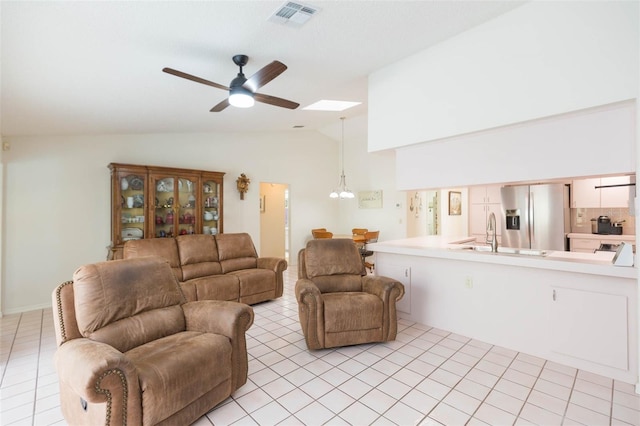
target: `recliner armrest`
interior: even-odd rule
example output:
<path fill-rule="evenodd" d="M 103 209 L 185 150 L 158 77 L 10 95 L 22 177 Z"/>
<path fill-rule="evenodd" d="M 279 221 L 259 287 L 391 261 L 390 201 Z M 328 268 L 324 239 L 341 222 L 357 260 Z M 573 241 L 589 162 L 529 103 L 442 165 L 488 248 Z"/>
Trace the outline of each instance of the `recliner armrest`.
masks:
<path fill-rule="evenodd" d="M 253 309 L 248 305 L 241 303 L 229 301 L 205 300 L 188 302 L 182 305 L 185 316 L 187 330 L 194 331 L 206 332 L 224 335 L 232 339 L 236 336 L 238 332 L 242 332 L 243 336 L 253 323 L 254 317 Z"/>
<path fill-rule="evenodd" d="M 390 302 L 393 295 L 392 293 L 395 288 L 397 293 L 394 302 L 399 300 L 403 297 L 405 290 L 402 284 L 396 280 L 388 277 L 380 276 L 372 276 L 369 275 L 362 277 L 363 287 L 363 291 L 372 294 L 376 295 L 379 297 L 386 303 Z"/>
<path fill-rule="evenodd" d="M 140 404 L 139 398 L 140 394 L 138 375 L 136 369 L 123 353 L 117 350 L 110 345 L 85 338 L 78 338 L 63 343 L 55 353 L 54 361 L 58 374 L 59 380 L 64 382 L 81 398 L 90 403 L 106 403 L 109 397 L 122 400 L 121 404 L 112 403 L 113 406 L 126 406 L 131 408 Z"/>
<path fill-rule="evenodd" d="M 320 349 L 324 347 L 324 316 L 323 301 L 320 290 L 310 279 L 299 279 L 296 283 L 295 288 L 295 292 L 298 303 L 300 322 L 307 345 L 308 349 Z"/>
<path fill-rule="evenodd" d="M 186 329 L 190 331 L 198 331 L 223 335 L 230 339 L 232 350 L 232 362 L 233 366 L 232 389 L 236 390 L 246 382 L 248 373 L 248 360 L 245 333 L 254 322 L 254 310 L 246 304 L 230 301 L 200 300 L 186 303 L 182 305 L 186 323 Z"/>

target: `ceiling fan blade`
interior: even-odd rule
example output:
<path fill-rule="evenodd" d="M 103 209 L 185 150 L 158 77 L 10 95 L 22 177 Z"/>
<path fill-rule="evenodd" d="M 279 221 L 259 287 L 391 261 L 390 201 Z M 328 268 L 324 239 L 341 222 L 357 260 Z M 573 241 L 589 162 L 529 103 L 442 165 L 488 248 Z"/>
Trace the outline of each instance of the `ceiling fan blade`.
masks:
<path fill-rule="evenodd" d="M 272 105 L 290 109 L 296 109 L 299 105 L 299 103 L 284 99 L 268 95 L 258 93 L 254 93 L 254 97 L 255 101 L 256 101 Z"/>
<path fill-rule="evenodd" d="M 211 109 L 210 112 L 220 112 L 222 111 L 230 105 L 229 102 L 228 98 L 226 98 Z"/>
<path fill-rule="evenodd" d="M 266 84 L 274 79 L 286 70 L 287 66 L 280 62 L 276 60 L 267 65 L 258 71 L 249 78 L 243 85 L 246 88 L 254 92 Z"/>
<path fill-rule="evenodd" d="M 196 82 L 207 85 L 224 90 L 229 90 L 229 88 L 223 85 L 203 79 L 199 77 L 176 70 L 168 67 L 163 68 L 163 72 L 171 74 L 180 77 Z"/>

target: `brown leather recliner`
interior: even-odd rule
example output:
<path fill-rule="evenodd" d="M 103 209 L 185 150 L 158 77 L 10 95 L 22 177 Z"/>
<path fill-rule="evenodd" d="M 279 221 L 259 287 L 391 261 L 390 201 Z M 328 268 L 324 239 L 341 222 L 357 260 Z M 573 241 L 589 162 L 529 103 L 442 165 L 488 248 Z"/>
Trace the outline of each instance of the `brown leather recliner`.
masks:
<path fill-rule="evenodd" d="M 57 346 L 54 362 L 59 377 L 61 409 L 68 424 L 91 425 L 127 425 L 186 424 L 192 423 L 225 399 L 247 381 L 248 367 L 245 333 L 252 324 L 254 317 L 252 308 L 242 303 L 210 300 L 187 302 L 167 261 L 157 257 L 109 261 L 82 266 L 74 273 L 73 280 L 59 285 L 52 294 Z"/>
<path fill-rule="evenodd" d="M 400 282 L 386 277 L 365 275 L 363 264 L 359 251 L 351 239 L 320 239 L 309 241 L 304 249 L 299 252 L 298 279 L 295 288 L 301 326 L 308 349 L 317 349 L 376 342 L 395 340 L 397 328 L 396 302 L 404 296 L 404 287 Z"/>

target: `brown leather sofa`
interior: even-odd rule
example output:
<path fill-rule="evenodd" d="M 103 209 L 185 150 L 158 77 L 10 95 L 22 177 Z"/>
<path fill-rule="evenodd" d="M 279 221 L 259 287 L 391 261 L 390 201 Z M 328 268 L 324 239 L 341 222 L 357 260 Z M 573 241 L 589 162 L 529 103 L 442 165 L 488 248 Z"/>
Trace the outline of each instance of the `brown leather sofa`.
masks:
<path fill-rule="evenodd" d="M 211 300 L 187 302 L 167 262 L 159 257 L 143 258 L 111 261 L 82 266 L 74 273 L 73 280 L 57 286 L 52 295 L 57 346 L 54 361 L 59 378 L 61 409 L 67 423 L 74 425 L 163 425 L 190 424 L 227 398 L 247 381 L 248 365 L 245 334 L 254 321 L 253 308 L 241 303 Z"/>
<path fill-rule="evenodd" d="M 404 286 L 399 282 L 387 277 L 367 275 L 358 249 L 351 239 L 318 239 L 309 241 L 304 249 L 299 252 L 298 275 L 295 292 L 298 303 L 300 322 L 307 346 L 310 350 L 365 343 L 395 340 L 397 333 L 397 323 L 396 302 L 404 296 Z"/>
<path fill-rule="evenodd" d="M 212 236 L 200 234 L 192 235 L 182 235 L 175 238 L 157 238 L 126 241 L 123 251 L 123 258 L 127 259 L 153 255 L 160 256 L 168 261 L 188 300 L 226 300 L 252 304 L 281 297 L 283 292 L 283 273 L 287 268 L 287 263 L 284 259 L 271 257 L 259 257 L 249 234 L 245 233 L 229 233 Z"/>

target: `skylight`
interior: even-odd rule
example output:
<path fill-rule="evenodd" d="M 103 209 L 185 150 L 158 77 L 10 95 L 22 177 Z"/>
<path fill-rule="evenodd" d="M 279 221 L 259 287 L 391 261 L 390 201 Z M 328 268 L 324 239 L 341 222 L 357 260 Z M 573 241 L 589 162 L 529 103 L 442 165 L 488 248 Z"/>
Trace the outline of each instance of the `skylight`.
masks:
<path fill-rule="evenodd" d="M 358 105 L 362 102 L 339 101 L 335 100 L 321 100 L 301 109 L 307 110 L 328 111 L 342 111 Z"/>

